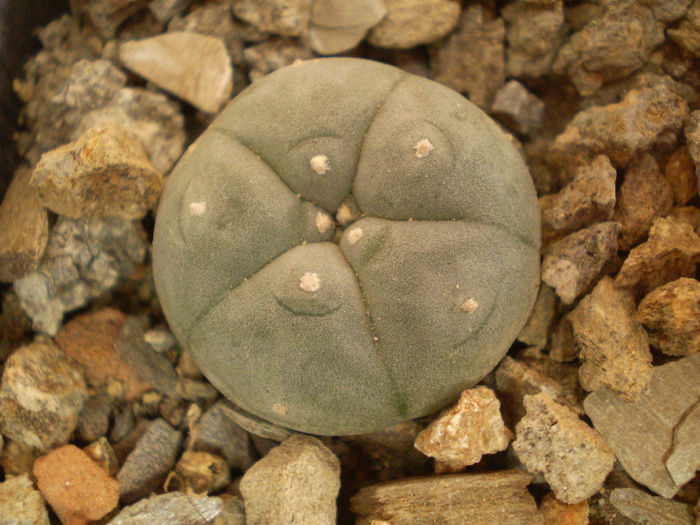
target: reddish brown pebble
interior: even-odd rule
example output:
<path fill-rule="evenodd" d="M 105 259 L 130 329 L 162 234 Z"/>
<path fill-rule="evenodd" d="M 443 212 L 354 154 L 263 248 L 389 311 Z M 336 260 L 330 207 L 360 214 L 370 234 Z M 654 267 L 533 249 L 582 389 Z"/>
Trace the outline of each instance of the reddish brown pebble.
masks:
<path fill-rule="evenodd" d="M 673 192 L 675 206 L 683 206 L 694 197 L 698 195 L 698 178 L 695 172 L 695 165 L 692 158 L 689 153 L 687 146 L 682 146 L 674 151 L 668 158 L 665 168 L 665 174 Z"/>
<path fill-rule="evenodd" d="M 119 486 L 116 480 L 112 478 L 80 449 L 72 445 L 66 445 L 36 460 L 33 470 L 40 491 L 59 517 L 64 525 L 84 525 L 90 521 L 100 519 L 117 506 L 119 497 Z"/>
<path fill-rule="evenodd" d="M 544 525 L 588 525 L 589 521 L 589 506 L 587 501 L 585 500 L 575 504 L 566 504 L 556 499 L 552 493 L 547 493 L 538 507 L 544 519 Z"/>

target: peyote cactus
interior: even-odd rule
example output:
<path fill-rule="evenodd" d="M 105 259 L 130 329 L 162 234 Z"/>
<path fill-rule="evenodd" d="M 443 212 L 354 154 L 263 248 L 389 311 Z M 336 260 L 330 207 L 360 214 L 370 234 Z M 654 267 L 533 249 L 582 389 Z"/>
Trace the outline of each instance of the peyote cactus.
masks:
<path fill-rule="evenodd" d="M 238 95 L 182 158 L 167 182 L 158 212 L 154 243 L 155 283 L 164 312 L 181 345 L 189 349 L 204 374 L 225 395 L 245 409 L 268 420 L 304 432 L 332 435 L 366 432 L 438 410 L 481 379 L 500 361 L 526 320 L 537 290 L 539 265 L 539 210 L 528 170 L 505 134 L 480 110 L 451 89 L 392 67 L 362 59 L 335 58 L 313 60 L 284 68 L 261 79 Z M 345 215 L 350 208 L 362 210 L 359 218 L 339 232 L 332 214 Z"/>

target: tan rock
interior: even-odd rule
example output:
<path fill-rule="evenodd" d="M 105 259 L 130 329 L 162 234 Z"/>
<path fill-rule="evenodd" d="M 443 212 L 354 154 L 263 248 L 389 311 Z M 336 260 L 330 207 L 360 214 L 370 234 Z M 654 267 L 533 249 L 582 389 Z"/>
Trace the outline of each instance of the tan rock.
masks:
<path fill-rule="evenodd" d="M 89 458 L 85 452 L 72 445 L 66 445 L 36 460 L 33 470 L 36 477 L 39 490 L 61 520 L 64 525 L 84 525 L 91 521 L 100 519 L 117 506 L 119 498 L 119 486 L 116 480 L 108 475 L 106 471 Z"/>
<path fill-rule="evenodd" d="M 630 518 L 636 523 L 686 525 L 695 525 L 695 513 L 690 505 L 675 501 L 671 501 L 661 497 L 654 497 L 641 490 L 634 488 L 618 488 L 611 491 L 610 498 L 613 505 L 624 515 Z"/>
<path fill-rule="evenodd" d="M 464 390 L 457 404 L 444 412 L 416 437 L 415 446 L 420 451 L 436 460 L 436 473 L 459 472 L 467 466 L 480 462 L 482 455 L 495 453 L 506 449 L 513 436 L 509 429 L 505 427 L 500 411 L 500 403 L 491 389 L 482 386 L 471 389 Z"/>
<path fill-rule="evenodd" d="M 589 506 L 587 501 L 585 500 L 575 504 L 566 504 L 556 499 L 552 493 L 547 493 L 540 504 L 539 509 L 544 519 L 544 525 L 588 525 L 589 521 Z"/>
<path fill-rule="evenodd" d="M 698 194 L 698 178 L 695 172 L 695 165 L 687 146 L 681 146 L 670 155 L 666 163 L 664 172 L 673 192 L 674 198 L 674 204 L 677 206 L 683 206 L 694 197 Z"/>
<path fill-rule="evenodd" d="M 666 461 L 666 469 L 677 486 L 681 486 L 694 477 L 696 471 L 700 469 L 700 435 L 700 399 L 681 419 L 673 430 L 673 443 Z"/>
<path fill-rule="evenodd" d="M 119 26 L 131 16 L 136 13 L 147 5 L 147 0 L 91 0 L 93 1 L 83 2 L 76 4 L 80 9 L 85 11 L 93 25 L 97 28 L 100 34 L 104 39 L 108 39 L 114 36 Z"/>
<path fill-rule="evenodd" d="M 232 5 L 233 11 L 237 17 L 251 24 L 261 31 L 267 33 L 273 33 L 290 37 L 296 37 L 305 35 L 307 31 L 311 12 L 311 0 L 233 0 Z"/>
<path fill-rule="evenodd" d="M 521 135 L 528 135 L 541 126 L 544 114 L 545 105 L 538 97 L 531 93 L 521 84 L 515 80 L 510 80 L 496 92 L 490 112 L 509 129 Z"/>
<path fill-rule="evenodd" d="M 273 38 L 251 46 L 246 47 L 243 52 L 243 59 L 249 69 L 248 76 L 251 82 L 255 82 L 266 75 L 281 68 L 294 63 L 299 60 L 308 60 L 314 58 L 314 54 L 308 44 L 295 40 L 284 38 Z"/>
<path fill-rule="evenodd" d="M 82 449 L 94 462 L 108 473 L 110 477 L 115 477 L 119 469 L 118 461 L 114 451 L 105 437 L 102 437 Z"/>
<path fill-rule="evenodd" d="M 696 110 L 691 113 L 684 127 L 684 133 L 688 147 L 688 151 L 694 162 L 695 166 L 695 172 L 698 179 L 698 183 L 700 186 L 700 169 L 697 167 L 700 166 L 700 110 Z M 696 8 L 696 12 L 700 13 L 700 4 L 694 4 Z M 698 19 L 698 23 L 700 23 L 700 19 Z"/>
<path fill-rule="evenodd" d="M 2 455 L 2 465 L 3 471 L 6 476 L 20 476 L 24 474 L 31 474 L 34 461 L 41 455 L 41 452 L 37 449 L 21 442 L 10 439 L 6 439 Z"/>
<path fill-rule="evenodd" d="M 0 516 L 5 524 L 12 525 L 49 525 L 50 523 L 47 511 L 40 493 L 34 489 L 32 482 L 27 474 L 13 477 L 8 475 L 6 481 L 0 483 Z"/>
<path fill-rule="evenodd" d="M 345 52 L 355 47 L 362 41 L 369 30 L 383 19 L 387 13 L 387 9 L 383 0 L 358 0 L 351 2 L 340 0 L 315 0 L 311 7 L 311 14 L 309 30 L 309 41 L 313 50 L 322 55 L 329 55 Z"/>
<path fill-rule="evenodd" d="M 558 500 L 572 504 L 585 500 L 601 488 L 606 476 L 612 469 L 615 459 L 613 453 L 600 435 L 586 424 L 570 409 L 553 401 L 547 393 L 525 396 L 524 403 L 527 411 L 526 416 L 516 425 L 516 439 L 513 443 L 514 450 L 529 472 L 542 473 Z"/>
<path fill-rule="evenodd" d="M 580 350 L 580 358 L 584 361 L 579 370 L 580 382 L 584 389 L 591 391 L 607 387 L 630 398 L 636 397 L 646 386 L 652 371 L 650 351 L 646 332 L 640 322 L 636 320 L 636 310 L 634 298 L 630 291 L 615 288 L 611 277 L 603 277 L 591 293 L 582 299 L 576 308 L 568 314 L 576 343 Z"/>
<path fill-rule="evenodd" d="M 126 67 L 205 112 L 216 113 L 229 98 L 232 92 L 233 76 L 230 57 L 223 42 L 218 38 L 190 32 L 173 32 L 142 40 L 125 42 L 120 46 L 119 53 L 120 59 Z"/>
<path fill-rule="evenodd" d="M 560 386 L 561 395 L 565 401 L 558 399 L 555 401 L 570 408 L 578 414 L 583 414 L 582 402 L 586 394 L 582 388 L 579 381 L 579 367 L 578 363 L 563 363 L 555 360 L 541 350 L 533 347 L 529 347 L 516 353 L 516 359 L 526 365 L 531 369 L 553 380 Z"/>
<path fill-rule="evenodd" d="M 667 217 L 672 218 L 679 222 L 688 224 L 692 227 L 696 234 L 700 235 L 700 208 L 693 206 L 684 206 L 682 207 L 676 207 L 671 210 L 667 216 Z"/>
<path fill-rule="evenodd" d="M 572 327 L 569 318 L 564 315 L 556 325 L 551 340 L 549 352 L 549 357 L 554 360 L 560 362 L 569 362 L 575 360 L 578 356 L 578 350 L 575 345 Z"/>
<path fill-rule="evenodd" d="M 230 470 L 226 460 L 218 456 L 205 452 L 184 451 L 175 468 L 175 474 L 178 478 L 179 490 L 183 492 L 193 492 L 197 494 L 206 494 L 224 489 L 230 482 Z M 168 490 L 172 490 L 173 482 L 167 483 Z"/>
<path fill-rule="evenodd" d="M 540 283 L 540 288 L 528 321 L 518 335 L 517 339 L 522 342 L 528 345 L 543 348 L 547 345 L 549 330 L 552 323 L 557 312 L 557 305 L 556 294 L 552 288 L 543 283 Z"/>

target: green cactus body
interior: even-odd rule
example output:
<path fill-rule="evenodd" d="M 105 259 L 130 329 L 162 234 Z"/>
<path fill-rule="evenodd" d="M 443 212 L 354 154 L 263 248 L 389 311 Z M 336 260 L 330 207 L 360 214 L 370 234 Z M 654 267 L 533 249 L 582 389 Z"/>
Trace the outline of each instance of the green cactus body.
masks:
<path fill-rule="evenodd" d="M 488 117 L 459 94 L 437 83 L 370 60 L 331 57 L 286 67 L 261 79 L 234 99 L 180 161 L 167 182 L 158 211 L 154 243 L 154 274 L 161 305 L 177 338 L 191 352 L 202 371 L 221 392 L 243 408 L 274 423 L 305 432 L 332 435 L 368 432 L 440 409 L 478 381 L 499 362 L 525 322 L 536 293 L 539 271 L 539 208 L 528 170 L 510 141 Z M 350 195 L 364 215 L 338 233 L 332 216 Z"/>

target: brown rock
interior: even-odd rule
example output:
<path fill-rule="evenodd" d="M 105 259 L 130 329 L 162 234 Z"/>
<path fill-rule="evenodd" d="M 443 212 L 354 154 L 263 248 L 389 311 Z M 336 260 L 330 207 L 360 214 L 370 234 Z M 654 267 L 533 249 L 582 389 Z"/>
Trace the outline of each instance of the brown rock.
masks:
<path fill-rule="evenodd" d="M 78 416 L 78 421 L 76 429 L 76 437 L 81 440 L 87 442 L 95 441 L 105 435 L 108 431 L 111 408 L 109 398 L 102 394 L 96 394 L 89 397 L 85 402 Z"/>
<path fill-rule="evenodd" d="M 115 477 L 119 469 L 118 461 L 114 451 L 105 437 L 102 437 L 89 445 L 83 448 L 83 450 L 88 456 L 92 460 L 99 466 L 108 473 L 110 477 Z"/>
<path fill-rule="evenodd" d="M 525 396 L 526 416 L 516 425 L 516 439 L 513 443 L 514 450 L 529 472 L 543 474 L 558 500 L 570 504 L 582 502 L 600 489 L 607 475 L 612 469 L 615 458 L 611 450 L 599 434 L 587 425 L 570 409 L 553 401 L 551 397 L 545 393 Z"/>
<path fill-rule="evenodd" d="M 518 335 L 517 339 L 525 344 L 539 348 L 544 348 L 547 344 L 550 327 L 557 312 L 557 303 L 556 294 L 552 288 L 543 283 L 540 283 L 540 288 L 528 321 Z"/>
<path fill-rule="evenodd" d="M 298 37 L 306 34 L 311 12 L 311 0 L 234 0 L 232 5 L 234 13 L 239 18 L 255 26 L 259 31 L 273 33 L 290 37 Z"/>
<path fill-rule="evenodd" d="M 650 230 L 648 240 L 630 251 L 615 279 L 615 285 L 624 288 L 639 287 L 645 294 L 664 284 L 682 277 L 693 277 L 700 258 L 700 238 L 689 224 L 678 221 L 672 218 L 660 218 L 655 220 Z"/>
<path fill-rule="evenodd" d="M 698 194 L 698 178 L 695 172 L 695 165 L 687 146 L 681 146 L 670 155 L 665 166 L 665 175 L 673 192 L 675 206 L 682 206 L 686 204 L 694 197 Z"/>
<path fill-rule="evenodd" d="M 494 93 L 505 83 L 504 39 L 505 31 L 503 19 L 495 17 L 487 8 L 479 4 L 466 6 L 461 15 L 456 29 L 438 46 L 430 47 L 430 66 L 432 79 L 458 91 L 467 93 L 471 101 L 483 109 L 489 109 Z M 473 67 L 474 63 L 484 64 L 489 67 L 477 68 Z"/>
<path fill-rule="evenodd" d="M 184 492 L 192 491 L 197 494 L 209 493 L 218 491 L 226 487 L 230 482 L 230 470 L 226 460 L 218 456 L 205 452 L 198 452 L 186 451 L 182 455 L 175 468 L 176 475 L 180 478 L 182 486 L 180 490 Z"/>
<path fill-rule="evenodd" d="M 467 516 L 471 525 L 492 525 L 496 523 L 516 523 L 524 525 L 543 525 L 543 520 L 537 510 L 534 500 L 526 489 L 531 477 L 523 471 L 512 470 L 479 474 L 450 474 L 437 476 L 409 478 L 365 487 L 351 498 L 351 510 L 359 516 L 357 524 L 386 523 L 393 525 L 409 525 L 423 523 L 463 523 Z"/>
<path fill-rule="evenodd" d="M 691 113 L 685 125 L 684 132 L 688 147 L 688 151 L 694 162 L 695 166 L 695 172 L 700 184 L 700 169 L 697 167 L 700 166 L 700 110 L 696 110 Z M 700 10 L 700 5 L 697 6 Z M 700 17 L 698 21 L 700 24 Z"/>
<path fill-rule="evenodd" d="M 120 59 L 126 67 L 205 112 L 216 113 L 229 98 L 233 88 L 231 59 L 223 42 L 217 38 L 191 32 L 172 32 L 137 41 L 131 41 L 121 44 L 119 51 Z"/>
<path fill-rule="evenodd" d="M 539 509 L 544 519 L 544 525 L 588 525 L 589 521 L 589 506 L 587 501 L 585 500 L 575 504 L 567 504 L 559 501 L 554 497 L 553 493 L 547 493 L 540 504 Z"/>
<path fill-rule="evenodd" d="M 654 497 L 641 490 L 633 488 L 618 488 L 611 491 L 610 499 L 613 505 L 624 515 L 639 523 L 685 525 L 695 525 L 695 514 L 691 506 L 677 501 L 671 501 L 661 497 Z"/>
<path fill-rule="evenodd" d="M 415 447 L 428 456 L 436 459 L 436 473 L 459 472 L 467 466 L 480 462 L 482 455 L 495 453 L 506 449 L 513 436 L 509 429 L 505 427 L 500 411 L 500 403 L 491 389 L 481 386 L 463 391 L 457 404 L 451 408 L 442 412 L 429 426 L 418 435 L 415 441 Z"/>
<path fill-rule="evenodd" d="M 550 345 L 549 356 L 552 359 L 559 362 L 569 362 L 575 360 L 578 356 L 578 350 L 575 345 L 572 326 L 570 320 L 564 315 L 559 321 L 553 333 Z"/>
<path fill-rule="evenodd" d="M 188 7 L 190 0 L 150 0 L 149 3 L 148 8 L 159 22 L 168 22 L 169 20 L 183 11 Z"/>
<path fill-rule="evenodd" d="M 41 452 L 35 448 L 11 439 L 7 439 L 3 448 L 2 457 L 2 465 L 3 471 L 6 476 L 19 476 L 25 474 L 31 474 L 34 461 L 41 455 Z"/>
<path fill-rule="evenodd" d="M 243 52 L 243 59 L 249 68 L 249 78 L 252 83 L 269 73 L 300 60 L 312 59 L 314 55 L 309 47 L 293 39 L 279 38 L 273 38 L 245 48 Z"/>
<path fill-rule="evenodd" d="M 692 227 L 696 234 L 700 235 L 700 208 L 693 206 L 674 207 L 666 217 L 672 218 L 681 223 L 687 223 Z"/>
<path fill-rule="evenodd" d="M 370 31 L 367 40 L 374 46 L 396 49 L 405 49 L 434 42 L 449 33 L 456 26 L 460 13 L 460 3 L 455 0 L 384 0 L 388 11 L 384 19 Z"/>
<path fill-rule="evenodd" d="M 591 391 L 607 387 L 629 398 L 634 398 L 644 389 L 652 372 L 651 359 L 647 335 L 642 325 L 636 319 L 636 310 L 634 298 L 630 291 L 615 288 L 611 277 L 603 277 L 591 293 L 582 299 L 576 308 L 568 314 L 576 343 L 580 350 L 580 356 L 583 362 L 579 370 L 580 382 L 584 389 Z"/>
<path fill-rule="evenodd" d="M 6 480 L 0 484 L 0 516 L 6 525 L 50 525 L 49 517 L 40 493 L 33 488 L 32 482 L 27 474 L 13 477 L 9 476 Z"/>
<path fill-rule="evenodd" d="M 313 50 L 322 55 L 330 55 L 347 51 L 357 46 L 363 39 L 369 30 L 383 19 L 387 13 L 387 8 L 383 0 L 357 0 L 349 3 L 343 0 L 317 0 L 312 3 L 309 33 L 309 42 Z"/>
<path fill-rule="evenodd" d="M 100 34 L 105 40 L 113 37 L 119 26 L 131 16 L 136 13 L 147 5 L 147 0 L 90 0 L 76 3 L 76 5 L 86 12 L 91 22 L 98 30 Z"/>
<path fill-rule="evenodd" d="M 570 304 L 589 289 L 599 275 L 605 264 L 617 251 L 620 226 L 618 222 L 603 222 L 587 227 L 569 235 L 551 245 L 544 257 L 542 264 L 541 277 L 544 282 L 555 289 L 563 303 Z"/>
<path fill-rule="evenodd" d="M 615 191 L 616 172 L 605 155 L 598 155 L 588 164 L 584 164 L 577 169 L 573 181 L 568 184 L 556 195 L 551 206 L 544 210 L 542 216 L 543 222 L 557 230 L 573 230 L 597 221 L 607 221 L 612 219 L 616 200 Z"/>
<path fill-rule="evenodd" d="M 681 21 L 677 28 L 669 28 L 668 33 L 669 38 L 675 42 L 680 46 L 689 52 L 697 56 L 700 54 L 700 5 L 696 2 L 689 2 L 686 0 L 685 3 L 690 3 L 687 19 Z"/>
<path fill-rule="evenodd" d="M 578 414 L 583 414 L 582 402 L 586 394 L 582 388 L 579 381 L 579 367 L 578 363 L 562 363 L 555 360 L 541 350 L 533 347 L 530 347 L 520 351 L 516 355 L 517 359 L 525 364 L 530 368 L 554 380 L 560 387 L 561 395 L 565 401 L 558 399 L 555 400 L 560 404 L 566 405 Z"/>
<path fill-rule="evenodd" d="M 218 38 L 224 42 L 231 57 L 237 62 L 241 62 L 243 46 L 240 36 L 240 32 L 234 24 L 230 5 L 226 3 L 207 3 L 196 6 L 190 13 L 183 17 L 175 16 L 168 24 L 168 32 L 178 31 L 193 32 Z"/>
<path fill-rule="evenodd" d="M 642 391 L 637 400 L 629 400 L 608 389 L 601 389 L 590 394 L 584 401 L 584 406 L 596 429 L 603 435 L 627 473 L 636 481 L 667 498 L 673 497 L 680 488 L 667 469 L 666 461 L 673 446 L 674 431 L 681 421 L 698 402 L 700 395 L 700 352 L 654 368 L 646 389 Z"/>
<path fill-rule="evenodd" d="M 491 109 L 491 113 L 506 126 L 513 131 L 522 135 L 527 135 L 539 128 L 542 122 L 545 104 L 541 100 L 531 93 L 521 84 L 515 80 L 511 80 L 497 91 Z"/>
<path fill-rule="evenodd" d="M 119 498 L 119 486 L 116 480 L 112 478 L 80 449 L 72 445 L 66 445 L 36 460 L 33 470 L 36 477 L 39 490 L 65 525 L 84 525 L 91 521 L 100 519 L 117 506 Z"/>
<path fill-rule="evenodd" d="M 20 278 L 37 269 L 48 240 L 48 219 L 46 211 L 38 198 L 36 190 L 29 185 L 31 171 L 27 166 L 17 169 L 0 205 L 0 281 L 10 282 Z"/>

